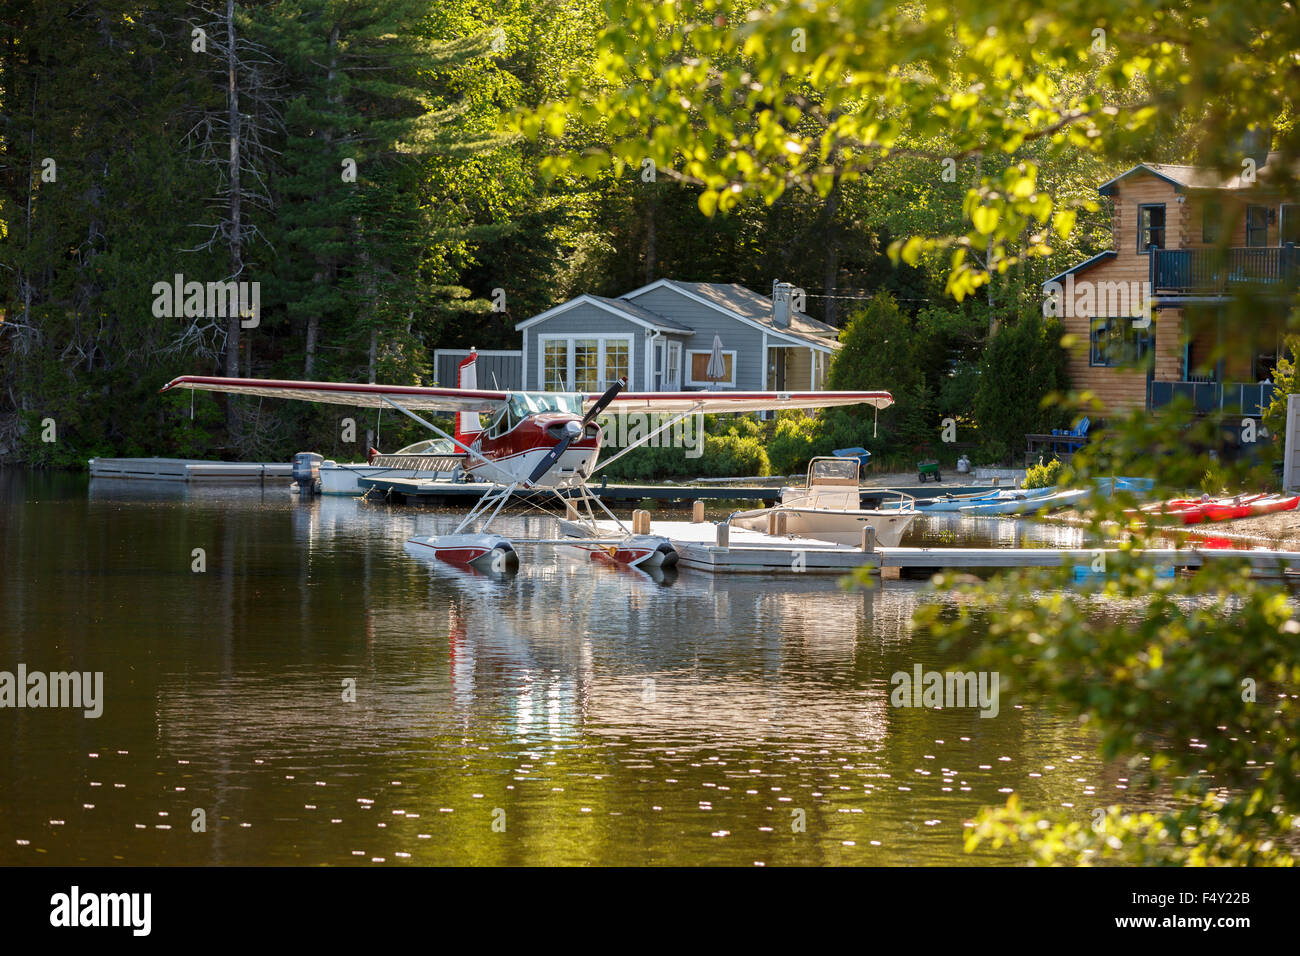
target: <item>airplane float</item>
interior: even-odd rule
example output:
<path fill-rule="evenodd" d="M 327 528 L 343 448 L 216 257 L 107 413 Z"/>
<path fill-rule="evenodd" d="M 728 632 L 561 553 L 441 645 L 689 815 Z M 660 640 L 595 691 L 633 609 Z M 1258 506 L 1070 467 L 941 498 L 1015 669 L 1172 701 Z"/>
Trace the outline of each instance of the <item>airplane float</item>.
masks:
<path fill-rule="evenodd" d="M 888 391 L 818 391 L 796 392 L 748 391 L 625 392 L 622 379 L 601 394 L 477 389 L 475 350 L 458 368 L 458 387 L 423 387 L 215 377 L 186 375 L 174 379 L 159 391 L 181 388 L 375 408 L 393 407 L 448 441 L 466 456 L 465 473 L 493 483 L 451 534 L 411 538 L 409 544 L 430 549 L 437 559 L 494 571 L 513 570 L 520 562 L 513 542 L 489 528 L 517 490 L 548 489 L 561 501 L 570 538 L 518 540 L 519 544 L 576 546 L 601 553 L 614 561 L 639 568 L 675 564 L 677 555 L 667 537 L 634 533 L 609 510 L 587 484 L 594 473 L 688 417 L 697 414 L 820 408 L 864 404 L 880 409 L 894 403 Z M 600 464 L 602 433 L 595 419 L 608 409 L 612 414 L 661 413 L 672 417 Z M 455 413 L 453 436 L 420 415 L 418 411 Z M 614 536 L 596 526 L 596 509 L 612 520 L 621 533 Z M 491 417 L 485 428 L 480 420 L 482 413 Z"/>

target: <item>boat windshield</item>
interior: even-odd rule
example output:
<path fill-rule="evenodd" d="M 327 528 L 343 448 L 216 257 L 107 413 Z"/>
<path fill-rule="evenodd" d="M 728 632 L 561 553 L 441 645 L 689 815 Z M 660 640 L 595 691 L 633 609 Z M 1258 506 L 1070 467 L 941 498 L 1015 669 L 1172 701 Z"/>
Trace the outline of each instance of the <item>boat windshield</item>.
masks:
<path fill-rule="evenodd" d="M 583 396 L 579 394 L 544 392 L 513 392 L 509 400 L 509 410 L 511 419 L 517 421 L 529 415 L 545 413 L 564 413 L 576 415 L 582 415 Z"/>
<path fill-rule="evenodd" d="M 808 485 L 858 485 L 859 460 L 855 458 L 816 458 L 811 461 L 808 474 Z"/>
<path fill-rule="evenodd" d="M 458 449 L 455 449 L 451 441 L 441 438 L 434 438 L 421 441 L 403 448 L 392 454 L 401 455 L 450 455 L 458 453 Z"/>

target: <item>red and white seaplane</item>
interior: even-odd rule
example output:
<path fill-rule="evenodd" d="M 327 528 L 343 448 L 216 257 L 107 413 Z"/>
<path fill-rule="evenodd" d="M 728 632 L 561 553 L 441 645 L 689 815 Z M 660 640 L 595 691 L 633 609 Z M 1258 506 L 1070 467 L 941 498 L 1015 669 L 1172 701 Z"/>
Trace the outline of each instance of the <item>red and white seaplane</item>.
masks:
<path fill-rule="evenodd" d="M 513 570 L 519 562 L 512 540 L 488 530 L 503 507 L 518 490 L 548 489 L 556 495 L 564 509 L 566 538 L 518 540 L 520 544 L 577 546 L 602 553 L 617 562 L 644 568 L 673 564 L 678 556 L 667 538 L 651 534 L 634 534 L 589 489 L 588 480 L 596 471 L 692 415 L 869 404 L 879 410 L 894 403 L 888 391 L 743 392 L 739 391 L 625 392 L 621 380 L 601 394 L 477 389 L 475 364 L 477 353 L 473 351 L 459 366 L 459 387 L 427 387 L 185 376 L 170 381 L 161 391 L 179 388 L 397 410 L 449 441 L 465 457 L 464 472 L 493 483 L 451 534 L 411 538 L 410 544 L 429 548 L 438 559 L 492 571 Z M 603 434 L 595 419 L 608 409 L 612 414 L 655 413 L 667 417 L 661 424 L 598 465 Z M 453 436 L 419 415 L 418 411 L 453 412 L 456 420 Z M 614 522 L 620 533 L 614 537 L 596 527 L 596 508 Z M 482 413 L 491 417 L 485 428 L 480 420 Z M 481 528 L 469 530 L 481 519 Z"/>

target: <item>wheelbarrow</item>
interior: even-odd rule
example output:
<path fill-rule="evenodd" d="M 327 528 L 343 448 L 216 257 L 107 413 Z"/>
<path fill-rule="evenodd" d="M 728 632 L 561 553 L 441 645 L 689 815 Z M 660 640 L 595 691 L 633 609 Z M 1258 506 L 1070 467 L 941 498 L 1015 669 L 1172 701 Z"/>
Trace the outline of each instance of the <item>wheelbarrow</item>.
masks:
<path fill-rule="evenodd" d="M 872 453 L 868 450 L 859 446 L 837 449 L 833 450 L 833 454 L 838 457 L 850 457 L 858 459 L 860 468 L 865 467 L 868 463 Z"/>
<path fill-rule="evenodd" d="M 931 476 L 937 484 L 942 481 L 938 461 L 933 459 L 918 461 L 918 483 L 924 484 Z"/>

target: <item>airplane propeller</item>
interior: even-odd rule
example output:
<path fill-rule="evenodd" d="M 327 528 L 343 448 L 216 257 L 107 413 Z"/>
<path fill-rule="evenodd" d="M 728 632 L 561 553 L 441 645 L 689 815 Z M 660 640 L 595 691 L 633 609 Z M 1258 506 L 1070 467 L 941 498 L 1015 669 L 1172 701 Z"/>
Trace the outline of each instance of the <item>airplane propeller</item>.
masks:
<path fill-rule="evenodd" d="M 528 485 L 532 485 L 545 475 L 569 446 L 574 439 L 581 436 L 584 426 L 578 422 L 570 421 L 564 425 L 564 434 L 559 443 L 554 446 L 538 464 L 528 478 Z"/>
<path fill-rule="evenodd" d="M 571 421 L 566 424 L 563 437 L 538 464 L 528 478 L 528 484 L 531 486 L 547 473 L 573 441 L 582 435 L 587 425 L 597 417 L 613 400 L 626 383 L 625 379 L 619 379 L 605 391 L 583 418 L 580 423 Z"/>
<path fill-rule="evenodd" d="M 596 418 L 610 403 L 614 398 L 626 385 L 626 380 L 621 378 L 606 390 L 593 406 L 584 416 L 582 422 L 583 428 Z"/>

